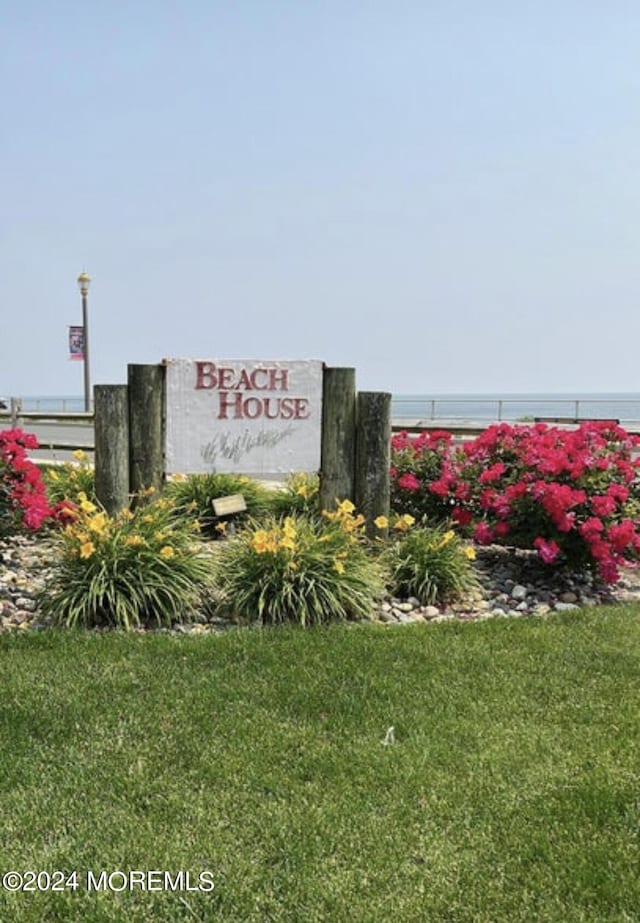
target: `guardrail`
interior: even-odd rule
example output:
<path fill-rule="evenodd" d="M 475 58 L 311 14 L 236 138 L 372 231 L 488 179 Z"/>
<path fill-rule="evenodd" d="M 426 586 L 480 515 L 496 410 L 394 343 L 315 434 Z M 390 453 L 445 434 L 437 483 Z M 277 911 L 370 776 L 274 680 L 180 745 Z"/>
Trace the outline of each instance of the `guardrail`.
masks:
<path fill-rule="evenodd" d="M 524 396 L 519 398 L 463 397 L 458 398 L 420 397 L 402 397 L 394 396 L 392 400 L 392 415 L 415 418 L 432 423 L 446 419 L 458 419 L 461 423 L 463 417 L 472 416 L 474 422 L 486 418 L 486 426 L 493 422 L 519 422 L 532 422 L 535 416 L 554 417 L 568 417 L 585 420 L 597 417 L 608 418 L 601 407 L 616 407 L 612 417 L 635 423 L 640 427 L 640 398 L 547 398 L 541 397 L 533 398 Z M 470 407 L 476 410 L 469 414 Z M 455 412 L 461 408 L 466 408 L 461 412 Z M 625 414 L 622 410 L 628 410 L 630 414 Z"/>

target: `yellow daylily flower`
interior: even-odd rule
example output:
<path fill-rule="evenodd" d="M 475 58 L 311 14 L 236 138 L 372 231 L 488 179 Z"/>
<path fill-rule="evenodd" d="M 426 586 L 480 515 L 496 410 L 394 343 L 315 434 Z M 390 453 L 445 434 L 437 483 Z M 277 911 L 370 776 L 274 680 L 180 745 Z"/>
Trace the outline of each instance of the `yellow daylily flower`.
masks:
<path fill-rule="evenodd" d="M 270 541 L 269 534 L 264 530 L 258 530 L 253 536 L 251 540 L 251 546 L 259 554 L 263 553 L 270 549 Z"/>
<path fill-rule="evenodd" d="M 470 560 L 476 560 L 476 552 L 474 548 L 470 546 L 466 546 L 463 550 L 463 554 Z"/>
<path fill-rule="evenodd" d="M 175 552 L 172 546 L 167 545 L 160 549 L 160 556 L 164 559 L 169 559 L 173 557 Z"/>
<path fill-rule="evenodd" d="M 99 512 L 88 521 L 88 529 L 93 532 L 98 533 L 102 533 L 108 528 L 108 520 L 106 514 L 103 512 Z"/>
<path fill-rule="evenodd" d="M 81 545 L 80 552 L 80 557 L 84 559 L 88 558 L 92 555 L 95 550 L 95 546 L 90 540 Z"/>
<path fill-rule="evenodd" d="M 389 521 L 387 517 L 383 515 L 379 515 L 374 521 L 374 525 L 379 529 L 386 529 L 389 525 Z"/>
<path fill-rule="evenodd" d="M 335 560 L 334 563 L 334 570 L 339 574 L 340 574 L 344 573 L 345 567 L 345 566 L 343 562 L 339 560 Z"/>
<path fill-rule="evenodd" d="M 83 512 L 92 513 L 97 510 L 97 506 L 90 501 L 85 499 L 80 502 L 80 507 Z"/>
<path fill-rule="evenodd" d="M 345 513 L 349 514 L 354 512 L 355 506 L 350 500 L 346 499 L 338 504 L 338 509 L 341 513 Z"/>
<path fill-rule="evenodd" d="M 142 546 L 146 544 L 145 539 L 138 535 L 132 535 L 125 538 L 125 543 L 127 546 L 136 547 Z"/>
<path fill-rule="evenodd" d="M 72 454 L 78 461 L 84 461 L 87 457 L 86 453 L 83 450 L 80 449 L 73 451 Z"/>

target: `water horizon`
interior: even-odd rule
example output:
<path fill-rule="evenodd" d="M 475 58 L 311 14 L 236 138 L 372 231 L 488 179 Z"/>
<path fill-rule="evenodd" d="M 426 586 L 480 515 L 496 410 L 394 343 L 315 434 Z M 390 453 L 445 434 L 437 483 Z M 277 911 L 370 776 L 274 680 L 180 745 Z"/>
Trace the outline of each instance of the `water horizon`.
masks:
<path fill-rule="evenodd" d="M 592 419 L 617 419 L 623 422 L 640 422 L 640 392 L 596 392 L 573 391 L 567 392 L 456 392 L 392 393 L 392 416 L 394 420 L 428 421 L 487 422 L 498 420 L 510 422 L 530 420 L 540 417 L 564 417 Z M 80 395 L 34 395 L 20 397 L 23 411 L 44 412 L 84 412 L 84 397 Z M 10 397 L 1 397 L 8 405 Z"/>

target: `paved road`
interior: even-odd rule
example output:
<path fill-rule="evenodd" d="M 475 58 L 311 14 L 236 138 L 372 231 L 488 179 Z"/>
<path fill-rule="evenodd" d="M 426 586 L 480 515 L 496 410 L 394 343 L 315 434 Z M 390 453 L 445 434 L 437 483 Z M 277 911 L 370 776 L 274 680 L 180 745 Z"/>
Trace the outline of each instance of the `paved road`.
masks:
<path fill-rule="evenodd" d="M 80 447 L 86 447 L 90 458 L 93 459 L 93 448 L 94 434 L 92 426 L 84 424 L 52 423 L 45 423 L 26 421 L 22 428 L 29 432 L 35 433 L 43 448 L 29 453 L 35 460 L 40 459 L 63 461 L 73 459 L 72 451 L 68 450 L 45 448 L 49 443 L 58 444 L 67 444 Z"/>

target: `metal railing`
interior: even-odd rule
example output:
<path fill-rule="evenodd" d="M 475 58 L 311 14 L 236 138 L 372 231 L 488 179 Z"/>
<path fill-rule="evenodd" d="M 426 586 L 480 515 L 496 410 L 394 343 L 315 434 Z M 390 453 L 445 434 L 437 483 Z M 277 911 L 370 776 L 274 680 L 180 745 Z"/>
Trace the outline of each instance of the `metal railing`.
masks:
<path fill-rule="evenodd" d="M 519 398 L 463 397 L 400 397 L 394 396 L 392 400 L 392 415 L 394 419 L 405 418 L 432 422 L 467 419 L 475 410 L 477 414 L 471 422 L 518 422 L 518 418 L 532 418 L 536 416 L 557 417 L 570 417 L 577 420 L 593 419 L 596 415 L 605 418 L 613 417 L 640 424 L 640 398 L 593 398 L 589 397 L 577 398 L 533 398 L 524 396 Z M 613 414 L 604 408 L 613 408 L 617 411 Z M 459 412 L 464 406 L 465 412 Z"/>
<path fill-rule="evenodd" d="M 497 413 L 493 419 L 469 421 L 453 417 L 417 416 L 399 418 L 393 415 L 392 432 L 406 431 L 414 433 L 426 430 L 444 429 L 451 433 L 457 440 L 465 440 L 479 435 L 493 422 L 503 422 L 503 405 L 524 403 L 515 399 L 502 399 L 495 402 Z M 93 426 L 93 413 L 49 411 L 22 411 L 20 402 L 12 399 L 10 408 L 0 411 L 0 428 L 7 426 L 24 428 L 27 423 L 67 426 L 82 426 L 88 428 Z M 69 438 L 50 440 L 49 436 L 40 438 L 40 449 L 45 450 L 73 451 L 80 449 L 91 452 L 94 448 L 92 431 L 85 442 Z M 573 402 L 575 419 L 580 419 L 580 404 L 612 403 L 612 401 L 594 400 Z M 426 399 L 393 399 L 392 406 L 399 403 L 404 406 L 415 403 L 424 407 Z M 436 406 L 450 402 L 446 399 L 432 398 L 427 401 L 433 413 Z M 478 403 L 486 406 L 489 402 L 482 399 L 461 400 L 457 403 L 471 404 Z M 569 402 L 550 399 L 546 404 L 561 404 L 565 406 Z M 640 432 L 640 422 L 633 426 L 627 428 L 634 432 Z M 629 399 L 628 403 L 639 404 L 640 402 Z M 624 402 L 620 400 L 616 404 Z"/>

